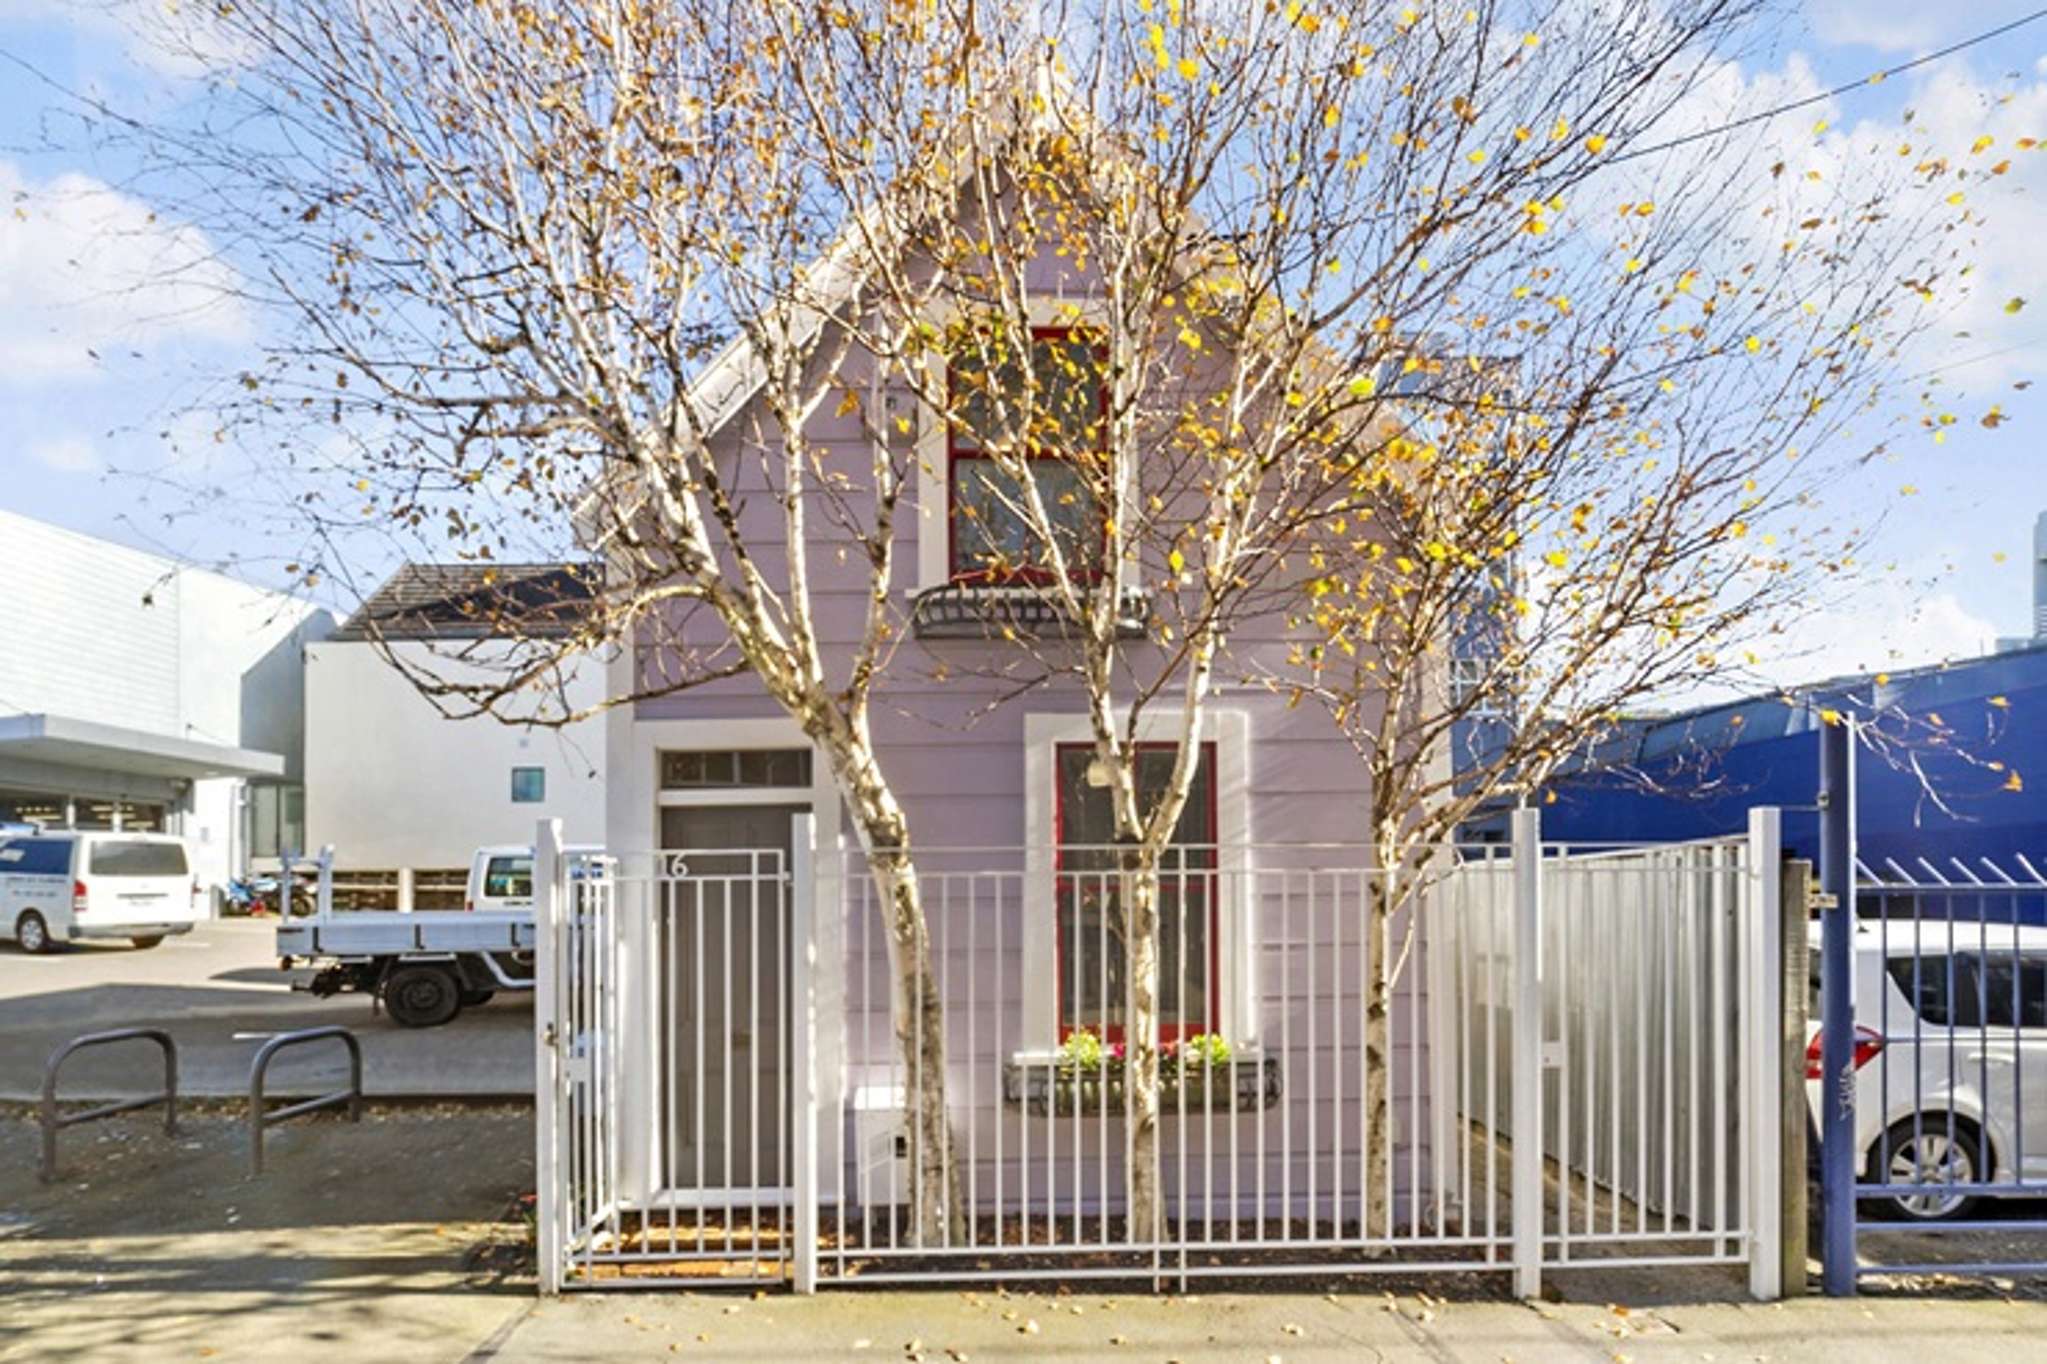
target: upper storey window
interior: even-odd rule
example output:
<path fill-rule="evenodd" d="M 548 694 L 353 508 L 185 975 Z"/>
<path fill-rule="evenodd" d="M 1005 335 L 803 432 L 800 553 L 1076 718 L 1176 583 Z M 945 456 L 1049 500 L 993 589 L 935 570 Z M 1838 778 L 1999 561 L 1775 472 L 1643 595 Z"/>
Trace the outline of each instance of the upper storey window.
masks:
<path fill-rule="evenodd" d="M 1088 480 L 1087 458 L 1104 447 L 1107 399 L 1100 348 L 1071 328 L 1043 328 L 1031 332 L 1028 357 L 987 346 L 956 351 L 949 366 L 953 420 L 948 435 L 948 575 L 953 582 L 998 584 L 1042 581 L 1054 571 L 1053 547 L 1034 531 L 1030 503 L 1035 495 L 1069 572 L 1090 573 L 1099 566 L 1105 528 Z M 1015 476 L 1019 464 L 1028 477 Z"/>

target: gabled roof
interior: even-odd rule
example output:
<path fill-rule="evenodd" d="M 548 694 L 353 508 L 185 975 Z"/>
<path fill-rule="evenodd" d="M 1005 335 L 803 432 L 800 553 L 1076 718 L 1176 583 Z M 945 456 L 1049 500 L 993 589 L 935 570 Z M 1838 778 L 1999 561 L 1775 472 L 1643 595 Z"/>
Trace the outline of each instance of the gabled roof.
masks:
<path fill-rule="evenodd" d="M 577 627 L 596 595 L 601 573 L 597 565 L 581 563 L 463 564 L 408 564 L 398 569 L 329 639 L 336 641 L 565 637 Z"/>

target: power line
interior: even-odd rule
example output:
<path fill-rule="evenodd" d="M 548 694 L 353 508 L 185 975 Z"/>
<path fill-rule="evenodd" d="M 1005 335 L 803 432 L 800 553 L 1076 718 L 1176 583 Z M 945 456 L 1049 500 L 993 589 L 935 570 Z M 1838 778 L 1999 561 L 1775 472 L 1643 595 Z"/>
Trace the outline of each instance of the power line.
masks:
<path fill-rule="evenodd" d="M 1825 102 L 1940 60 L 2018 30 L 2047 16 L 2047 9 L 2038 9 L 2026 15 L 1936 51 L 1922 55 L 1858 80 L 1713 127 L 1678 136 L 1662 142 L 1617 153 L 1608 161 L 1619 162 L 1671 150 Z"/>

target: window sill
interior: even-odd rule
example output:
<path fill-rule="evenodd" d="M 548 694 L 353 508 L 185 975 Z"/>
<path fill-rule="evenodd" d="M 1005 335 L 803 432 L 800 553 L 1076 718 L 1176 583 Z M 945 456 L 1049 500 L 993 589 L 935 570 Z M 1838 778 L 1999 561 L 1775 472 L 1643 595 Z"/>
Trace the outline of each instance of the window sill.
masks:
<path fill-rule="evenodd" d="M 952 583 L 917 591 L 911 598 L 911 631 L 921 639 L 1044 639 L 1073 638 L 1079 633 L 1075 622 L 1039 589 L 1028 585 Z M 1120 639 L 1144 638 L 1148 632 L 1150 595 L 1139 588 L 1127 588 L 1118 603 L 1116 633 Z"/>
<path fill-rule="evenodd" d="M 1055 1052 L 1039 1051 L 1014 1053 L 1003 1067 L 1003 1105 L 1038 1115 L 1123 1116 L 1126 1103 L 1126 1068 L 1123 1062 L 1110 1062 L 1081 1070 Z M 1263 1056 L 1256 1048 L 1244 1048 L 1222 1067 L 1179 1070 L 1162 1058 L 1160 1069 L 1160 1116 L 1165 1118 L 1260 1112 L 1277 1106 L 1283 1091 L 1278 1057 Z"/>

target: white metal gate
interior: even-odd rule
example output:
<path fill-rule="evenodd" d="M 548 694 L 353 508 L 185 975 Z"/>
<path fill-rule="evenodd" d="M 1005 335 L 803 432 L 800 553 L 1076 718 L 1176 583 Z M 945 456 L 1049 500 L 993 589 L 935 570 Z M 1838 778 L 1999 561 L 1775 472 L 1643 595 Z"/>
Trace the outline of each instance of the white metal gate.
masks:
<path fill-rule="evenodd" d="M 808 960 L 792 949 L 808 937 L 808 903 L 790 894 L 798 870 L 780 849 L 696 850 L 655 855 L 641 868 L 607 856 L 566 856 L 552 821 L 542 828 L 535 859 L 538 1250 L 542 1292 L 578 1287 L 786 1281 L 790 1274 L 796 1184 L 792 1077 L 805 1058 L 795 1024 L 807 988 Z M 808 817 L 797 820 L 807 843 Z"/>
<path fill-rule="evenodd" d="M 1022 860 L 985 851 L 919 860 L 946 1031 L 945 1099 L 965 1207 L 931 1240 L 910 1213 L 919 1149 L 905 1121 L 923 1081 L 896 1056 L 882 907 L 858 858 L 838 853 L 811 868 L 807 817 L 792 854 L 738 865 L 658 862 L 643 876 L 606 858 L 570 863 L 545 830 L 536 868 L 541 1289 L 669 1282 L 871 1283 L 1041 1277 L 1311 1276 L 1410 1269 L 1513 1271 L 1518 1292 L 1533 1294 L 1545 1267 L 1655 1263 L 1746 1263 L 1756 1296 L 1775 1294 L 1778 1173 L 1777 821 L 1759 810 L 1746 840 L 1584 854 L 1541 843 L 1535 811 L 1517 816 L 1513 847 L 1466 852 L 1430 872 L 1412 958 L 1394 985 L 1384 1042 L 1391 1062 L 1376 1126 L 1365 1069 L 1365 985 L 1375 951 L 1365 909 L 1383 872 L 1333 864 L 1326 850 L 1247 849 L 1174 874 L 1182 904 L 1220 906 L 1215 950 L 1173 953 L 1179 972 L 1221 971 L 1184 998 L 1242 990 L 1228 1053 L 1177 1052 L 1157 1149 L 1166 1208 L 1155 1236 L 1133 1237 L 1121 1214 L 1129 1150 L 1120 1056 L 1045 1047 L 1020 942 L 1030 906 Z M 720 1070 L 715 1104 L 684 1060 L 760 1036 L 759 1000 L 777 1000 L 778 1065 Z M 1107 937 L 1074 987 L 1076 999 L 1114 996 Z M 674 988 L 692 970 L 726 981 L 726 995 Z M 722 1123 L 724 1157 L 706 1163 L 704 1135 Z M 1368 1149 L 1365 1131 L 1388 1133 L 1385 1154 Z M 774 1078 L 731 1089 L 741 1072 Z"/>

